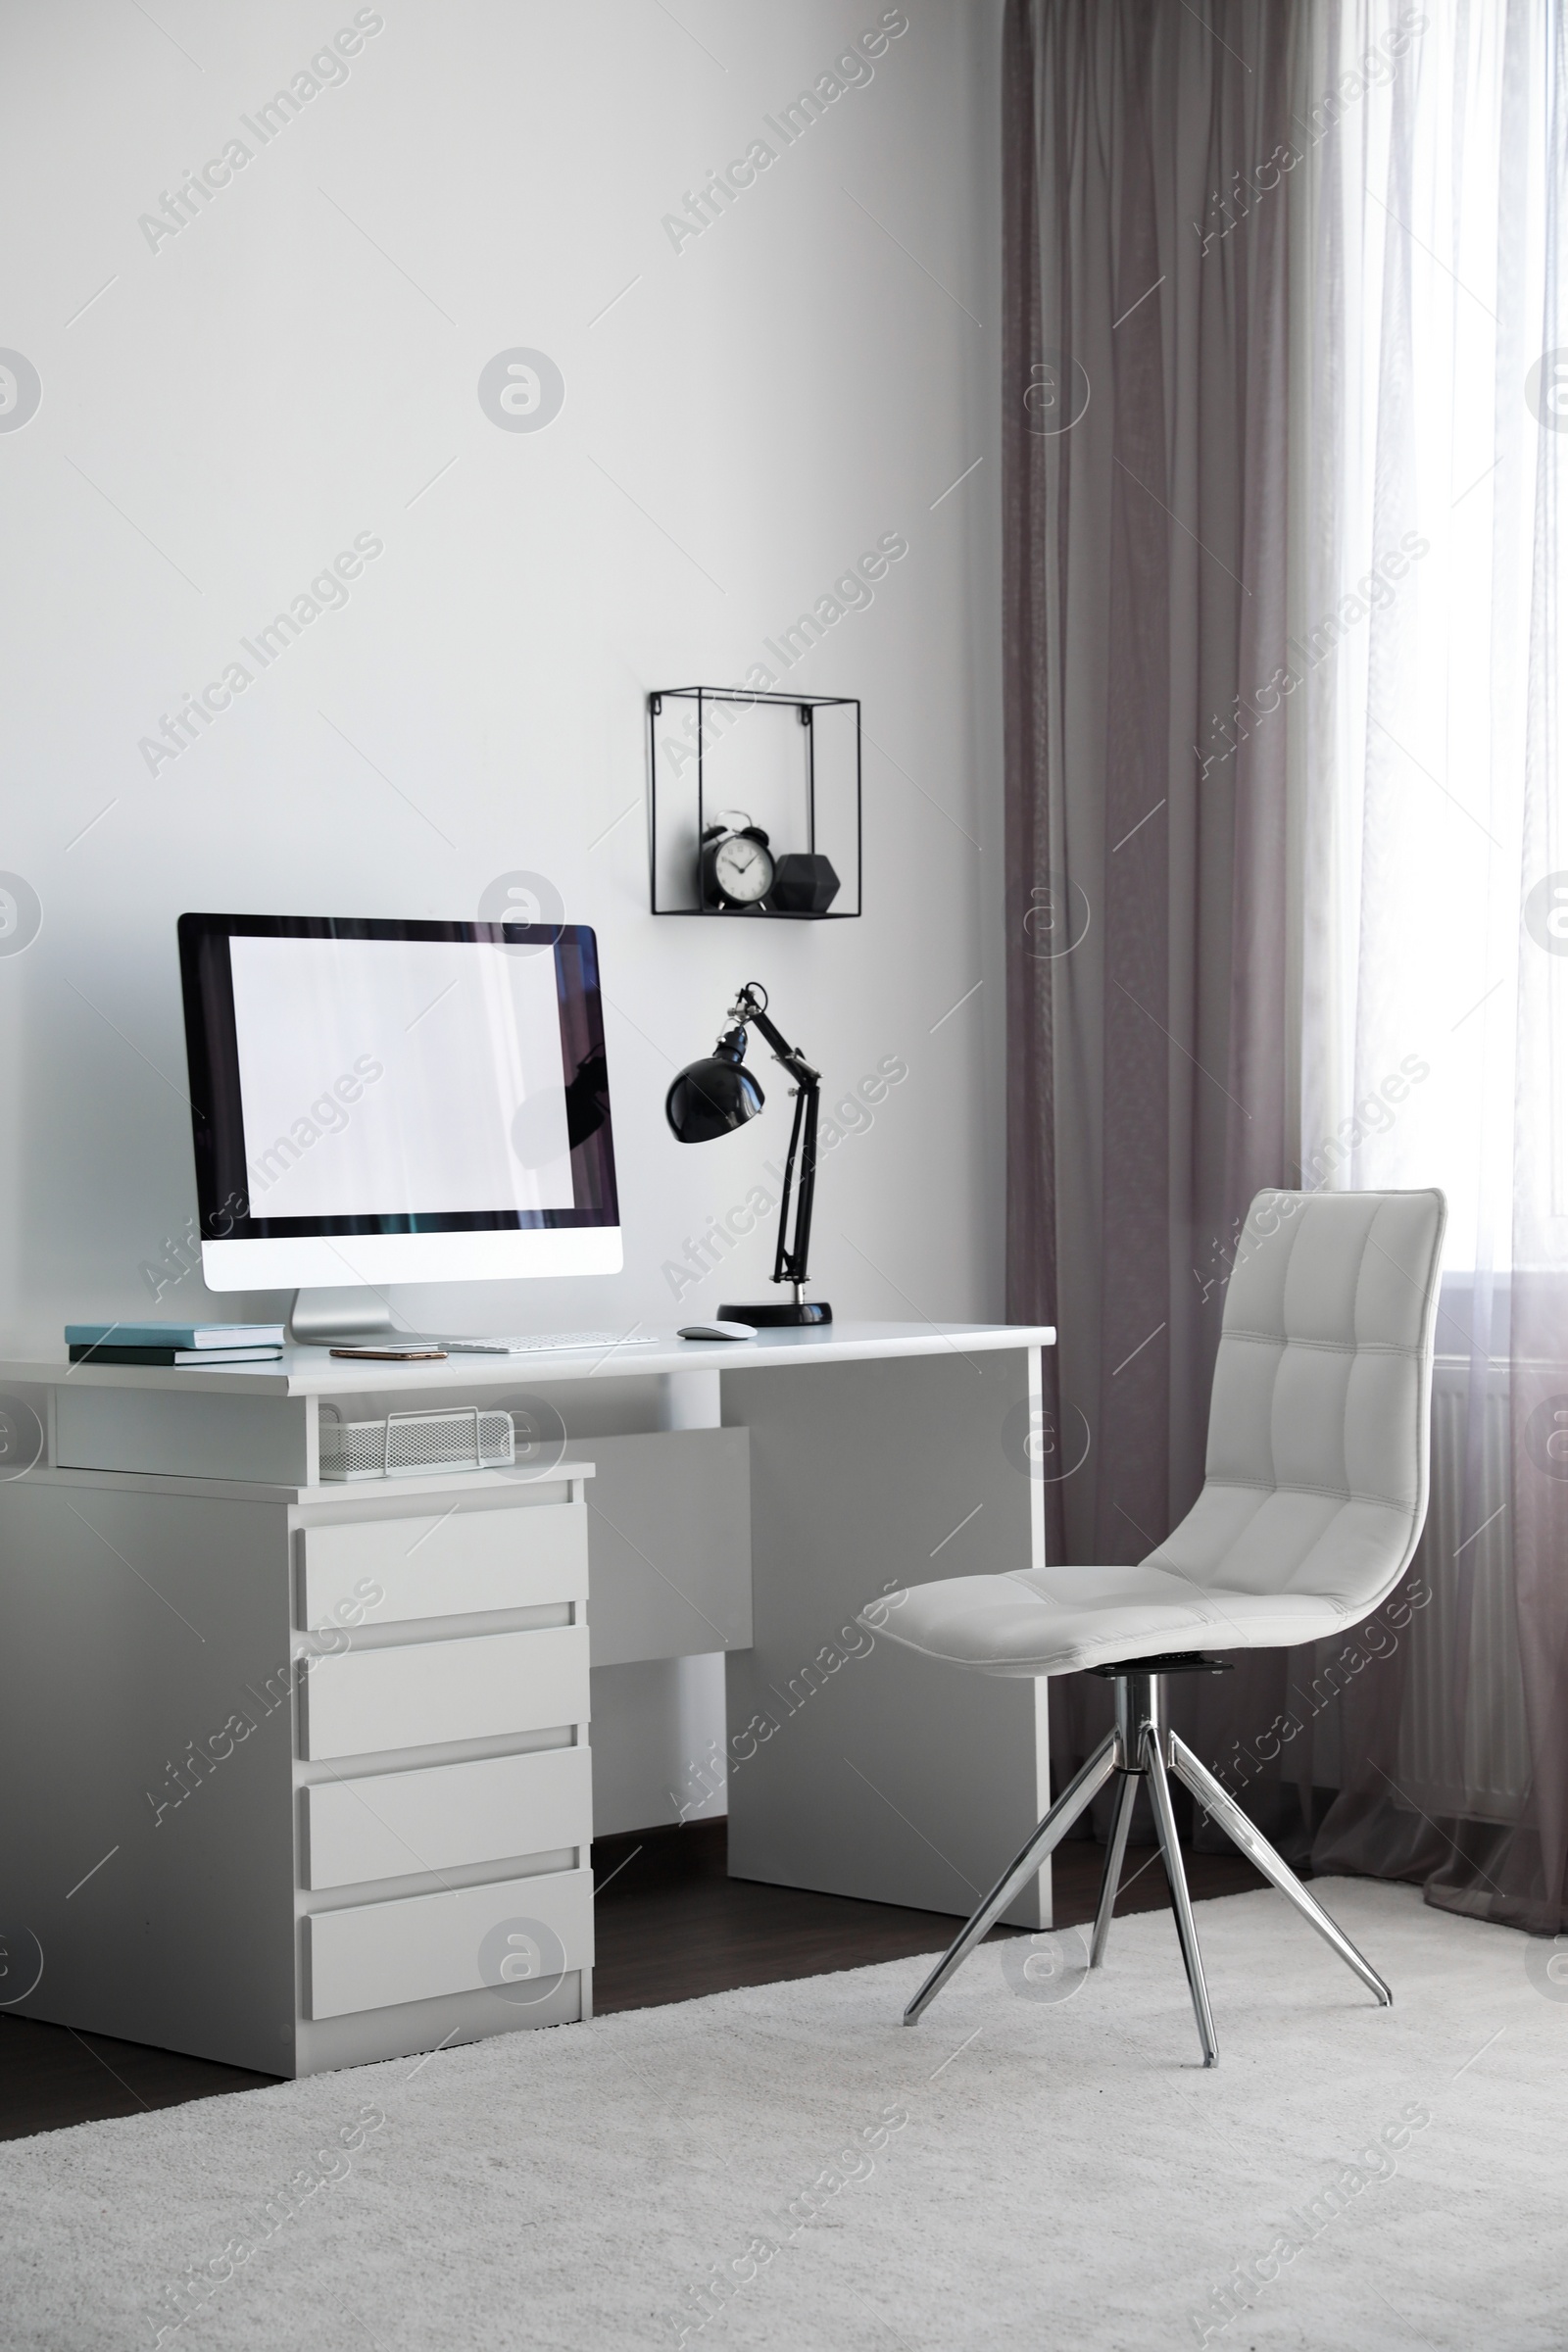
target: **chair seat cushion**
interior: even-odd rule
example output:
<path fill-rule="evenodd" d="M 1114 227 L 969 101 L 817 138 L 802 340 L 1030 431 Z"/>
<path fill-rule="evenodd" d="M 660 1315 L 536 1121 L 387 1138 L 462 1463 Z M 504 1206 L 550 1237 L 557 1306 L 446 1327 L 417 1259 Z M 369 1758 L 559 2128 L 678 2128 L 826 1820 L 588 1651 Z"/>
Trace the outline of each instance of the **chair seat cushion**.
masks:
<path fill-rule="evenodd" d="M 1299 1592 L 1253 1593 L 1203 1588 L 1188 1577 L 1149 1561 L 1128 1567 L 1075 1566 L 946 1579 L 896 1592 L 870 1605 L 861 1620 L 875 1633 L 934 1658 L 1010 1677 L 1050 1676 L 1173 1651 L 1285 1646 L 1309 1642 L 1339 1630 L 1350 1613 L 1334 1595 Z"/>

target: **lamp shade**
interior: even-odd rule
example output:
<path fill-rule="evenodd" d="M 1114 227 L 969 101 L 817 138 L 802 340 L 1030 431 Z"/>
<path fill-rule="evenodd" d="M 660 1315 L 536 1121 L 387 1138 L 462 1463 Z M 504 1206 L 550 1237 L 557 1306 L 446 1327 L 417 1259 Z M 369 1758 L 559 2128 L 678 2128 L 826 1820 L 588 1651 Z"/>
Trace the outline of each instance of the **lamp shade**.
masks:
<path fill-rule="evenodd" d="M 684 1067 L 667 1090 L 665 1110 L 670 1130 L 678 1141 L 689 1144 L 705 1142 L 739 1128 L 757 1115 L 763 1105 L 764 1096 L 757 1079 L 744 1067 L 745 1030 L 736 1028 L 720 1040 L 712 1054 Z"/>

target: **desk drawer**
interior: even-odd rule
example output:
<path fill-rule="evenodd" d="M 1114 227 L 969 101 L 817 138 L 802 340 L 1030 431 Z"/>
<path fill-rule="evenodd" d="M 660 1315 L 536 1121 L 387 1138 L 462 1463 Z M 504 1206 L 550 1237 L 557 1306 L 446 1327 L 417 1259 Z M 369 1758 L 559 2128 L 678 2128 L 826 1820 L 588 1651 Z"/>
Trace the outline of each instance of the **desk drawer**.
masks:
<path fill-rule="evenodd" d="M 313 1785 L 305 1792 L 308 1832 L 305 1885 L 319 1889 L 590 1845 L 592 1835 L 591 1750 L 584 1745 Z"/>
<path fill-rule="evenodd" d="M 310 1977 L 310 2016 L 317 2020 L 491 1986 L 501 2016 L 509 2005 L 524 2023 L 531 2000 L 545 1993 L 561 1973 L 589 1968 L 593 1962 L 593 1884 L 591 1870 L 583 1869 L 309 1915 L 306 1923 Z"/>
<path fill-rule="evenodd" d="M 585 1624 L 443 1641 L 318 1658 L 302 1682 L 301 1753 L 312 1760 L 502 1737 L 587 1721 L 589 1713 L 588 1634 Z"/>
<path fill-rule="evenodd" d="M 328 1625 L 373 1625 L 586 1599 L 588 1589 L 587 1513 L 582 1502 L 432 1512 L 316 1525 L 301 1532 L 300 1623 L 302 1631 Z"/>

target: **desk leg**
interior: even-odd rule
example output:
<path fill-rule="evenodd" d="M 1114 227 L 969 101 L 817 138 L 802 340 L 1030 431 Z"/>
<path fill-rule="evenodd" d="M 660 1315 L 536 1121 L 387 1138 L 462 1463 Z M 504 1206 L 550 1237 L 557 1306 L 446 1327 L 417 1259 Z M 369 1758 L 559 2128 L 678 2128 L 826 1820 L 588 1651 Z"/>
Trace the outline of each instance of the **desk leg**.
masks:
<path fill-rule="evenodd" d="M 1046 1683 L 983 1676 L 926 1660 L 857 1626 L 857 1612 L 886 1591 L 945 1577 L 1043 1566 L 1043 1508 L 1025 1446 L 1030 1409 L 1038 1403 L 1039 1356 L 1033 1348 L 966 1356 L 956 1348 L 940 1355 L 724 1373 L 724 1419 L 752 1432 L 754 1648 L 727 1658 L 729 1866 L 733 1875 L 953 1914 L 968 1914 L 1050 1807 Z M 1050 1863 L 1005 1916 L 1032 1929 L 1051 1925 Z"/>

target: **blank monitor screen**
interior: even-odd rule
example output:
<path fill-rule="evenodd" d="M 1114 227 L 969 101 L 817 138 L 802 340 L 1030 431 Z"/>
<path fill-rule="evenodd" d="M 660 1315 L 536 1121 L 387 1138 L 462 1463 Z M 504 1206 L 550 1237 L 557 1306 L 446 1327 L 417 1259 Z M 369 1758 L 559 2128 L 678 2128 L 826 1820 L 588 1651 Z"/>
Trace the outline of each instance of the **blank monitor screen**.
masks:
<path fill-rule="evenodd" d="M 204 1257 L 229 1287 L 610 1270 L 619 1265 L 618 1211 L 594 934 L 584 927 L 184 915 L 179 927 Z"/>

